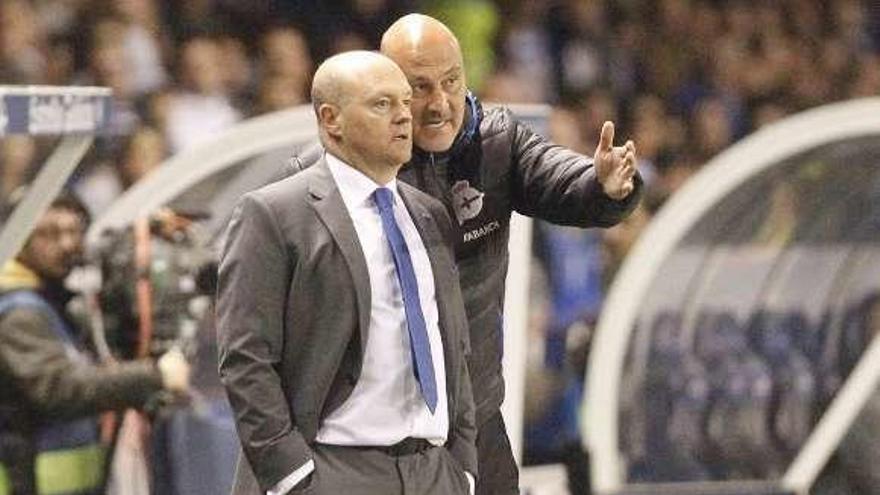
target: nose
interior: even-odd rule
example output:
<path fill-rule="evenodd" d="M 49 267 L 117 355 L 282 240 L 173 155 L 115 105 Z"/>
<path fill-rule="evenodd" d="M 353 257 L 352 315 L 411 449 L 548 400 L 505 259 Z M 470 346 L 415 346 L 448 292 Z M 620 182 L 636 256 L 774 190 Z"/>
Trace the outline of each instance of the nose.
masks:
<path fill-rule="evenodd" d="M 433 90 L 429 96 L 428 101 L 427 107 L 432 111 L 440 112 L 444 111 L 447 106 L 448 98 L 446 94 L 442 89 L 438 87 Z"/>
<path fill-rule="evenodd" d="M 66 253 L 73 253 L 79 251 L 81 247 L 82 236 L 79 232 L 69 231 L 65 231 L 59 236 L 58 243 L 59 247 Z"/>
<path fill-rule="evenodd" d="M 400 105 L 397 114 L 395 115 L 394 124 L 406 124 L 412 122 L 412 115 L 410 107 L 406 105 Z"/>

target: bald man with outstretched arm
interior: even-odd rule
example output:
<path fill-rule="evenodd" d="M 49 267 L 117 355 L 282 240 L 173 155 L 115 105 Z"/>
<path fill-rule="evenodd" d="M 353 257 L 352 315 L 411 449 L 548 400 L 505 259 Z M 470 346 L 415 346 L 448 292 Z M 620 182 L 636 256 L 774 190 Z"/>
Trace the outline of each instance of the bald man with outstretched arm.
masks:
<path fill-rule="evenodd" d="M 473 399 L 465 354 L 469 346 L 467 322 L 451 249 L 452 223 L 441 203 L 396 179 L 399 167 L 411 157 L 411 90 L 403 73 L 391 60 L 374 52 L 350 52 L 328 58 L 315 73 L 312 96 L 325 155 L 311 169 L 243 196 L 230 221 L 219 269 L 217 317 L 221 377 L 229 397 L 243 449 L 232 494 L 236 495 L 287 494 L 340 495 L 472 495 L 477 472 Z"/>

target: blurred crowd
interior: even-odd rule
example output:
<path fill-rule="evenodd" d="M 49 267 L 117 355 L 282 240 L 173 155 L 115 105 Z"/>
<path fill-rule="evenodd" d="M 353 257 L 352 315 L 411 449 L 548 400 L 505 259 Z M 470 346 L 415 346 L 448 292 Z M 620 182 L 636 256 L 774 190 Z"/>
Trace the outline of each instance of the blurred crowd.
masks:
<path fill-rule="evenodd" d="M 98 210 L 167 156 L 195 144 L 243 118 L 306 103 L 314 63 L 342 50 L 377 47 L 382 31 L 399 15 L 416 10 L 429 13 L 449 24 L 462 40 L 470 86 L 484 101 L 545 102 L 554 105 L 549 131 L 557 142 L 590 154 L 604 119 L 618 123 L 618 135 L 635 138 L 642 171 L 649 184 L 648 212 L 712 156 L 753 130 L 794 112 L 832 101 L 880 94 L 880 8 L 866 0 L 777 0 L 769 2 L 742 0 L 351 0 L 331 3 L 306 0 L 188 0 L 4 0 L 0 5 L 0 84 L 98 85 L 112 87 L 115 101 L 114 128 L 117 137 L 106 141 L 78 175 L 91 207 Z M 12 138 L 2 142 L 0 189 L 5 195 L 25 179 L 39 152 L 27 138 Z"/>
<path fill-rule="evenodd" d="M 113 136 L 102 140 L 76 174 L 74 186 L 93 211 L 98 211 L 169 156 L 194 145 L 245 118 L 307 103 L 312 70 L 325 57 L 344 50 L 377 47 L 382 32 L 400 15 L 417 10 L 446 22 L 460 38 L 466 60 L 469 87 L 485 101 L 552 104 L 548 131 L 555 142 L 591 155 L 604 120 L 616 122 L 618 141 L 634 138 L 647 193 L 643 206 L 622 225 L 602 233 L 585 233 L 539 225 L 540 282 L 535 290 L 547 301 L 545 312 L 529 323 L 551 337 L 537 359 L 561 369 L 573 366 L 562 356 L 588 342 L 589 323 L 595 320 L 604 287 L 654 210 L 702 165 L 738 139 L 789 114 L 834 101 L 880 94 L 880 6 L 871 0 L 348 0 L 334 2 L 287 0 L 1 0 L 0 5 L 0 84 L 100 85 L 114 90 Z M 32 138 L 17 136 L 0 139 L 0 198 L 5 198 L 32 174 L 44 151 Z M 579 396 L 561 393 L 562 400 L 577 404 Z M 573 365 L 582 377 L 583 363 L 576 361 Z M 550 418 L 555 425 L 567 420 Z"/>
<path fill-rule="evenodd" d="M 401 14 L 416 10 L 429 13 L 448 23 L 462 40 L 471 88 L 486 101 L 545 102 L 555 105 L 550 131 L 559 143 L 590 153 L 602 122 L 610 118 L 618 124 L 618 135 L 636 139 L 642 170 L 651 187 L 650 210 L 702 164 L 743 135 L 788 114 L 831 101 L 878 94 L 880 85 L 880 8 L 866 0 L 776 0 L 772 2 L 707 0 L 351 0 L 331 3 L 306 0 L 257 0 L 246 2 L 223 0 L 4 0 L 0 6 L 0 84 L 103 85 L 113 89 L 115 101 L 114 128 L 118 136 L 100 158 L 80 173 L 82 180 L 91 180 L 91 206 L 99 208 L 168 155 L 192 145 L 243 118 L 308 102 L 309 81 L 315 62 L 341 50 L 376 47 L 383 30 Z M 21 137 L 3 142 L 1 189 L 7 193 L 23 180 L 38 151 Z"/>

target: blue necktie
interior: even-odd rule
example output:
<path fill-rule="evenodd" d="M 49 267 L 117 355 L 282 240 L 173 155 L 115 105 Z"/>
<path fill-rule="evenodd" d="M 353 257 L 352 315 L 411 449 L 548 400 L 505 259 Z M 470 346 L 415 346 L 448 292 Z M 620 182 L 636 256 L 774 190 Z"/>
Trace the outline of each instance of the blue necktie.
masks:
<path fill-rule="evenodd" d="M 422 395 L 431 413 L 435 411 L 438 399 L 431 349 L 426 326 L 420 302 L 417 282 L 407 244 L 393 214 L 393 194 L 389 188 L 378 188 L 374 194 L 374 200 L 379 210 L 384 232 L 391 248 L 398 278 L 401 287 L 416 379 L 419 383 Z"/>

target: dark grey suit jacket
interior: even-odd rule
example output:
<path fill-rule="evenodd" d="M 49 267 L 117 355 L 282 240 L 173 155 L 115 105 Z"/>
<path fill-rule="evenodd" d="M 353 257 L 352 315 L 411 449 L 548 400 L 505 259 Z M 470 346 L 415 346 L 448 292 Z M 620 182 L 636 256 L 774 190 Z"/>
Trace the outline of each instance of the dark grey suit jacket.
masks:
<path fill-rule="evenodd" d="M 310 443 L 314 442 L 322 418 L 347 399 L 358 379 L 369 326 L 371 298 L 367 265 L 353 224 L 325 161 L 308 170 L 243 196 L 231 218 L 220 262 L 217 310 L 220 374 L 231 403 L 247 463 L 240 463 L 234 494 L 264 492 L 311 459 Z M 468 329 L 451 246 L 452 225 L 444 207 L 438 201 L 399 181 L 398 189 L 425 244 L 433 269 L 446 366 L 450 427 L 447 448 L 464 469 L 476 475 L 474 408 L 465 356 L 469 349 Z"/>

